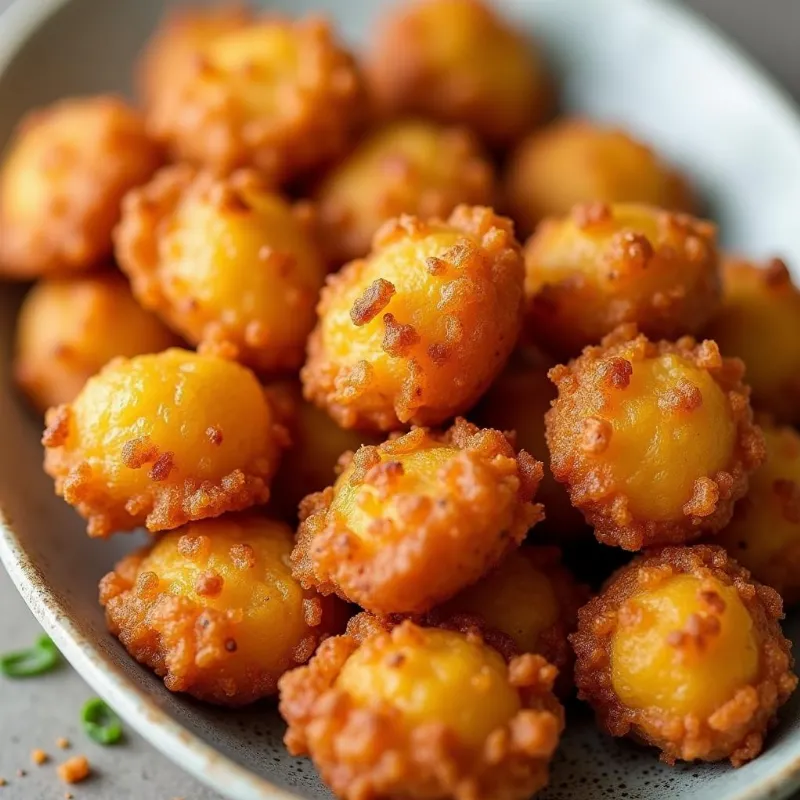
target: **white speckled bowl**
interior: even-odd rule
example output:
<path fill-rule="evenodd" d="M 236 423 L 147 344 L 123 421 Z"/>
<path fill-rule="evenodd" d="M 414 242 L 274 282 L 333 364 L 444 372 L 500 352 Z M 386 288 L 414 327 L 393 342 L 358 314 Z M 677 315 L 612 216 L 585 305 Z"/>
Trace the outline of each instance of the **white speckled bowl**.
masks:
<path fill-rule="evenodd" d="M 498 0 L 498 5 L 544 43 L 563 80 L 563 94 L 567 107 L 632 128 L 684 167 L 697 180 L 727 245 L 754 255 L 782 254 L 800 265 L 800 121 L 782 94 L 712 31 L 678 7 L 659 0 Z M 96 598 L 96 582 L 121 553 L 135 545 L 132 538 L 118 537 L 107 544 L 88 540 L 77 517 L 53 494 L 51 482 L 41 471 L 40 426 L 9 385 L 10 342 L 20 289 L 0 286 L 0 556 L 27 603 L 75 667 L 130 724 L 175 761 L 226 796 L 240 800 L 330 796 L 306 761 L 289 757 L 281 745 L 283 725 L 268 703 L 244 713 L 224 713 L 168 693 L 157 679 L 129 659 L 118 643 L 107 634 Z M 0 18 L 0 146 L 24 111 L 68 94 L 127 89 L 134 55 L 164 9 L 162 0 L 20 0 Z M 738 772 L 725 765 L 691 765 L 669 768 L 659 763 L 653 752 L 599 735 L 587 714 L 573 708 L 568 733 L 556 762 L 551 787 L 541 796 L 549 800 L 611 797 L 637 799 L 749 800 L 786 797 L 800 786 L 800 699 L 788 705 L 764 755 Z M 282 0 L 271 4 L 298 13 L 314 8 L 329 11 L 355 44 L 385 3 L 381 0 Z M 788 635 L 800 637 L 800 614 L 787 620 Z"/>

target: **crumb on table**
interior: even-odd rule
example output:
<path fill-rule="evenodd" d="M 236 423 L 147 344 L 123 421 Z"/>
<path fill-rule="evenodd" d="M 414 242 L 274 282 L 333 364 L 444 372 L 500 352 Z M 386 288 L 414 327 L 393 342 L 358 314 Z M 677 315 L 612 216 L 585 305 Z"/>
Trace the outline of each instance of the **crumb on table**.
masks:
<path fill-rule="evenodd" d="M 88 760 L 85 756 L 79 755 L 71 758 L 58 766 L 57 770 L 59 778 L 64 782 L 70 784 L 77 783 L 87 778 L 91 772 Z"/>
<path fill-rule="evenodd" d="M 41 765 L 49 760 L 48 754 L 44 751 L 38 748 L 31 751 L 31 758 L 32 762 L 36 765 Z"/>
<path fill-rule="evenodd" d="M 67 738 L 63 737 L 59 737 L 56 741 L 56 746 L 60 749 L 68 749 L 70 746 L 70 742 Z"/>

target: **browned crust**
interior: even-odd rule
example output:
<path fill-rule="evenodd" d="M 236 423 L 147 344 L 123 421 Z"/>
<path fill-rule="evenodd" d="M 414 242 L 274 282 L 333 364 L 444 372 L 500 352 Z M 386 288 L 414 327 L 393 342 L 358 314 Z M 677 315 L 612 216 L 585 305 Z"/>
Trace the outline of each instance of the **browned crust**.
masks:
<path fill-rule="evenodd" d="M 258 24 L 279 26 L 289 30 L 298 43 L 301 77 L 292 88 L 286 86 L 281 106 L 286 112 L 250 117 L 230 84 L 231 76 L 214 68 L 200 53 L 191 53 L 191 64 L 179 85 L 167 85 L 161 93 L 151 91 L 151 102 L 147 111 L 147 125 L 152 136 L 168 146 L 176 159 L 205 164 L 223 174 L 241 167 L 253 166 L 271 182 L 283 182 L 337 157 L 345 150 L 363 115 L 363 92 L 361 80 L 352 56 L 337 43 L 327 21 L 316 17 L 287 21 L 272 15 L 260 19 L 245 12 L 237 12 L 240 19 L 227 22 L 224 33 Z"/>
<path fill-rule="evenodd" d="M 403 112 L 416 113 L 448 123 L 462 124 L 475 130 L 492 146 L 505 147 L 526 131 L 544 120 L 554 109 L 554 92 L 550 77 L 538 52 L 533 45 L 501 20 L 489 5 L 479 0 L 463 0 L 458 15 L 463 18 L 474 17 L 475 40 L 473 53 L 464 54 L 465 64 L 439 66 L 439 60 L 429 49 L 436 46 L 420 29 L 420 16 L 438 0 L 422 0 L 398 6 L 396 11 L 387 13 L 380 21 L 366 57 L 365 69 L 371 92 L 379 110 L 388 116 Z M 481 77 L 475 77 L 473 60 L 480 61 L 481 51 L 493 39 L 501 40 L 505 51 L 516 50 L 519 61 L 515 78 L 519 89 L 507 100 L 488 88 Z M 457 30 L 465 23 L 457 18 L 453 23 Z M 483 58 L 490 70 L 492 60 Z"/>
<path fill-rule="evenodd" d="M 393 498 L 401 517 L 376 517 L 372 525 L 382 544 L 372 552 L 347 526 L 346 520 L 328 512 L 336 492 L 332 486 L 301 503 L 301 524 L 292 558 L 294 574 L 304 587 L 314 586 L 323 595 L 335 593 L 376 613 L 424 613 L 476 580 L 522 542 L 529 529 L 542 517 L 541 507 L 531 503 L 542 476 L 542 465 L 522 450 L 518 455 L 500 431 L 481 430 L 460 418 L 446 434 L 436 438 L 460 451 L 438 472 L 436 495 L 398 495 Z M 350 482 L 380 485 L 388 498 L 393 495 L 393 465 L 401 465 L 403 453 L 413 452 L 430 433 L 424 429 L 418 429 L 377 447 L 363 446 L 353 457 L 356 468 Z M 380 462 L 380 454 L 393 454 L 398 460 Z"/>
<path fill-rule="evenodd" d="M 560 394 L 546 417 L 546 436 L 551 455 L 551 469 L 557 480 L 566 484 L 573 505 L 581 510 L 600 542 L 635 551 L 649 545 L 680 544 L 720 530 L 730 521 L 735 502 L 746 493 L 750 475 L 764 460 L 765 447 L 761 430 L 754 424 L 748 389 L 742 382 L 744 367 L 740 360 L 722 358 L 715 342 L 707 340 L 698 344 L 692 337 L 684 337 L 675 342 L 651 342 L 632 326 L 622 326 L 598 346 L 585 348 L 581 356 L 566 365 L 554 367 L 549 373 Z M 587 393 L 619 391 L 627 385 L 633 362 L 660 356 L 672 352 L 707 371 L 727 397 L 731 415 L 736 425 L 736 440 L 729 464 L 723 471 L 696 479 L 694 497 L 683 508 L 683 518 L 672 520 L 637 519 L 629 509 L 627 499 L 593 457 L 603 440 L 602 421 L 585 415 Z M 676 395 L 675 402 L 692 402 Z"/>
<path fill-rule="evenodd" d="M 368 800 L 381 797 L 420 797 L 465 800 L 523 800 L 547 784 L 549 761 L 555 750 L 563 724 L 563 710 L 551 691 L 556 670 L 541 657 L 528 654 L 511 659 L 508 682 L 518 689 L 523 707 L 505 726 L 490 733 L 479 752 L 465 746 L 454 732 L 439 723 L 424 723 L 410 728 L 394 708 L 376 705 L 365 709 L 334 684 L 349 656 L 359 647 L 359 640 L 347 635 L 326 640 L 310 663 L 285 675 L 280 681 L 280 710 L 289 727 L 284 740 L 292 754 L 310 754 L 325 780 L 337 794 L 349 800 Z M 408 620 L 389 632 L 375 635 L 389 637 L 396 642 L 415 642 L 420 630 Z M 480 641 L 479 634 L 466 634 Z"/>
<path fill-rule="evenodd" d="M 765 733 L 775 724 L 777 709 L 787 701 L 797 685 L 797 678 L 792 671 L 791 643 L 783 636 L 778 622 L 783 616 L 781 599 L 773 589 L 751 581 L 749 573 L 730 559 L 721 547 L 696 545 L 691 547 L 667 547 L 638 558 L 615 575 L 602 593 L 579 611 L 578 631 L 570 637 L 577 658 L 575 675 L 580 698 L 592 704 L 602 728 L 613 736 L 631 736 L 661 749 L 661 758 L 669 764 L 679 760 L 715 761 L 728 758 L 737 767 L 761 753 Z M 752 618 L 759 641 L 760 659 L 759 675 L 755 682 L 738 690 L 731 699 L 706 718 L 693 714 L 679 716 L 655 709 L 638 710 L 626 707 L 617 696 L 611 682 L 611 647 L 620 611 L 627 600 L 641 591 L 649 590 L 678 574 L 690 574 L 702 579 L 714 579 L 734 588 Z"/>
<path fill-rule="evenodd" d="M 437 425 L 469 409 L 489 387 L 513 349 L 522 322 L 522 299 L 503 310 L 503 319 L 490 319 L 488 312 L 477 318 L 469 305 L 486 291 L 487 283 L 500 287 L 515 287 L 522 261 L 511 221 L 498 216 L 486 207 L 457 206 L 446 222 L 447 226 L 468 235 L 440 258 L 428 258 L 427 268 L 432 280 L 440 282 L 439 310 L 448 317 L 449 341 L 433 343 L 425 354 L 398 347 L 391 316 L 383 350 L 407 362 L 406 377 L 391 396 L 375 384 L 374 370 L 367 359 L 344 367 L 324 348 L 319 322 L 308 340 L 306 363 L 301 372 L 305 398 L 325 409 L 343 428 L 390 431 L 406 425 Z M 421 238 L 435 231 L 440 222 L 403 215 L 384 224 L 373 239 L 373 253 L 407 237 Z M 339 295 L 354 282 L 362 282 L 369 260 L 355 260 L 328 277 L 317 310 L 321 318 L 340 302 Z M 436 366 L 457 357 L 464 361 L 463 382 L 444 387 L 436 383 Z M 487 341 L 497 340 L 489 363 L 466 364 L 472 349 L 488 350 Z"/>
<path fill-rule="evenodd" d="M 91 109 L 97 115 L 96 130 L 91 137 L 92 152 L 82 152 L 76 147 L 56 147 L 58 133 L 54 130 L 54 147 L 38 152 L 38 162 L 27 165 L 30 170 L 70 176 L 65 180 L 59 177 L 49 201 L 35 218 L 28 218 L 22 223 L 3 210 L 0 197 L 0 274 L 3 278 L 28 280 L 46 275 L 66 275 L 98 266 L 112 253 L 111 232 L 119 218 L 121 197 L 131 188 L 146 181 L 163 161 L 161 151 L 147 136 L 143 122 L 137 113 L 120 99 L 110 95 L 64 100 L 26 116 L 16 130 L 17 143 L 37 129 L 53 127 L 55 120 L 66 118 L 78 108 Z M 8 180 L 8 175 L 0 172 L 0 181 Z"/>

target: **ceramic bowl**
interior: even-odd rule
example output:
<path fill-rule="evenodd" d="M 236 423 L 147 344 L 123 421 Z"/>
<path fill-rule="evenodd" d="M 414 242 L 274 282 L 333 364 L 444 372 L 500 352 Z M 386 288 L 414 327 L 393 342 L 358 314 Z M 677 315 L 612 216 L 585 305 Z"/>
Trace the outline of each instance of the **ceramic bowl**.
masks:
<path fill-rule="evenodd" d="M 712 30 L 675 5 L 653 0 L 499 0 L 499 8 L 543 43 L 559 76 L 566 108 L 624 125 L 651 142 L 693 176 L 721 230 L 725 245 L 756 256 L 779 254 L 800 265 L 800 122 L 785 97 Z M 97 582 L 117 558 L 136 544 L 136 537 L 119 536 L 108 542 L 89 541 L 77 516 L 53 494 L 52 483 L 41 471 L 40 424 L 9 384 L 11 337 L 21 288 L 0 286 L 0 556 L 27 603 L 78 671 L 134 728 L 175 761 L 226 796 L 238 800 L 329 797 L 308 761 L 291 758 L 281 745 L 283 727 L 273 705 L 265 704 L 244 712 L 225 713 L 168 693 L 158 679 L 133 662 L 107 633 L 96 597 Z M 0 147 L 24 111 L 69 94 L 128 90 L 133 57 L 165 8 L 162 0 L 20 0 L 0 18 Z M 749 800 L 786 797 L 800 785 L 800 694 L 782 710 L 782 719 L 762 757 L 736 771 L 725 765 L 662 766 L 652 751 L 600 735 L 587 712 L 571 708 L 568 731 L 543 800 L 612 797 L 638 799 Z M 328 11 L 355 45 L 386 4 L 383 0 L 282 0 L 270 4 L 298 14 L 313 8 Z M 800 614 L 786 620 L 788 636 L 800 640 Z"/>

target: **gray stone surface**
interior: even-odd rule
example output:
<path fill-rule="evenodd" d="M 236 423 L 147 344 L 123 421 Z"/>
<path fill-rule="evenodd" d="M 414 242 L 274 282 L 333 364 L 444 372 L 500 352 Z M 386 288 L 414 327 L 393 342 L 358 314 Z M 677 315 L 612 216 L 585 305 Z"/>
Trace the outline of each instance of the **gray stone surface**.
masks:
<path fill-rule="evenodd" d="M 35 680 L 21 681 L 0 680 L 0 774 L 8 783 L 0 789 L 0 800 L 55 800 L 64 796 L 65 788 L 56 777 L 55 764 L 75 753 L 86 753 L 96 773 L 92 779 L 71 789 L 77 800 L 219 800 L 218 796 L 185 775 L 138 737 L 128 732 L 124 743 L 114 748 L 101 748 L 86 737 L 80 728 L 80 708 L 93 693 L 66 664 L 58 672 Z M 793 0 L 689 0 L 688 4 L 704 14 L 735 40 L 800 99 L 800 52 L 796 44 L 800 26 L 800 2 Z M 5 574 L 0 569 L 0 650 L 28 646 L 39 633 L 39 628 Z M 36 747 L 50 754 L 52 761 L 38 768 L 30 762 L 30 753 Z M 55 739 L 64 736 L 72 742 L 71 750 L 63 751 L 56 748 Z M 0 0 L 0 12 L 10 4 L 10 0 Z M 19 769 L 25 772 L 24 778 L 16 776 Z"/>

